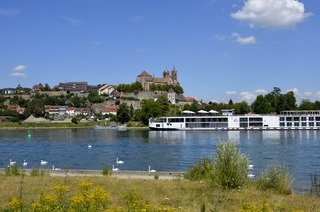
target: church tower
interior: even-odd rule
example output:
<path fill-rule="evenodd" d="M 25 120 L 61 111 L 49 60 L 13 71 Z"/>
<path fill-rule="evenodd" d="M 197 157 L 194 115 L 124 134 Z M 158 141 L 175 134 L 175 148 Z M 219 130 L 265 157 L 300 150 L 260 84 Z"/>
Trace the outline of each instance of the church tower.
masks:
<path fill-rule="evenodd" d="M 166 68 L 163 73 L 163 78 L 170 78 L 170 73 L 168 69 Z"/>
<path fill-rule="evenodd" d="M 173 68 L 171 72 L 173 82 L 174 81 L 178 81 L 177 72 L 176 68 L 175 67 L 174 65 Z"/>

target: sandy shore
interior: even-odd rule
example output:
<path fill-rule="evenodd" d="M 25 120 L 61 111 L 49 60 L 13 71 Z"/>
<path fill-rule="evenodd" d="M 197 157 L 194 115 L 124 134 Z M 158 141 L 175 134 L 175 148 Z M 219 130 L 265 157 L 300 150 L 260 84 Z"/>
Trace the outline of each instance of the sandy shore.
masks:
<path fill-rule="evenodd" d="M 134 171 L 121 170 L 117 171 L 111 171 L 110 177 L 114 177 L 124 179 L 159 179 L 164 180 L 183 179 L 185 174 L 184 172 L 158 172 L 138 171 Z M 62 170 L 42 169 L 51 176 L 65 177 L 68 176 L 83 176 L 81 177 L 89 176 L 102 177 L 102 176 L 106 177 L 102 174 L 102 170 L 66 170 L 60 169 Z M 26 174 L 30 174 L 32 170 L 33 169 L 25 169 L 26 173 Z M 0 172 L 1 174 L 5 174 L 5 169 L 1 167 Z"/>

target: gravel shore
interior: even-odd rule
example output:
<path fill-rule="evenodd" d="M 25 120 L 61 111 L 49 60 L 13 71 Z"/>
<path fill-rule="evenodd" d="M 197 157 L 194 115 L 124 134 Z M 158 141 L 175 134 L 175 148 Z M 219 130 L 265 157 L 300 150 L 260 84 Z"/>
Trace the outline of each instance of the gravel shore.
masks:
<path fill-rule="evenodd" d="M 164 180 L 183 179 L 185 174 L 184 172 L 159 172 L 137 171 L 130 171 L 121 170 L 117 171 L 109 171 L 111 172 L 110 176 L 113 177 L 124 179 L 159 179 Z M 89 176 L 94 176 L 99 177 L 105 176 L 102 174 L 102 170 L 75 170 L 69 169 L 71 170 L 64 169 L 58 170 L 46 169 L 42 169 L 51 176 L 63 177 L 70 176 L 84 176 L 82 177 Z M 25 169 L 26 173 L 26 174 L 30 174 L 32 170 L 33 169 Z M 0 171 L 1 174 L 5 174 L 5 169 L 1 168 Z"/>

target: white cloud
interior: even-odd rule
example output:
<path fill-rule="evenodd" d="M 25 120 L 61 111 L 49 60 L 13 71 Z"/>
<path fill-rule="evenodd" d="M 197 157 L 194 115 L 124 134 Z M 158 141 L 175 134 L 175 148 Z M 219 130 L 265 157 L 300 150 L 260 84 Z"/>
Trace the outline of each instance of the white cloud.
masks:
<path fill-rule="evenodd" d="M 256 42 L 256 38 L 253 36 L 245 37 L 241 37 L 238 33 L 234 33 L 233 32 L 232 37 L 236 39 L 237 43 L 241 44 L 242 45 L 255 44 Z"/>
<path fill-rule="evenodd" d="M 304 92 L 304 96 L 305 96 L 309 97 L 313 95 L 311 91 L 306 91 Z"/>
<path fill-rule="evenodd" d="M 267 91 L 263 89 L 258 89 L 257 91 L 256 89 L 254 93 L 259 95 L 266 94 L 267 94 Z"/>
<path fill-rule="evenodd" d="M 94 44 L 96 46 L 100 46 L 101 42 L 99 41 L 95 41 Z"/>
<path fill-rule="evenodd" d="M 277 28 L 291 28 L 302 21 L 309 16 L 313 14 L 309 13 L 305 13 L 304 4 L 296 0 L 246 0 L 244 5 L 241 10 L 231 14 L 231 18 L 232 17 L 238 20 L 243 21 L 248 23 L 250 27 Z"/>
<path fill-rule="evenodd" d="M 228 95 L 236 95 L 236 91 L 226 91 L 224 92 Z"/>
<path fill-rule="evenodd" d="M 143 16 L 138 15 L 133 17 L 132 18 L 131 16 L 130 21 L 134 23 L 138 23 L 142 21 L 144 18 Z"/>
<path fill-rule="evenodd" d="M 216 35 L 215 34 L 213 38 L 216 40 L 221 40 L 219 41 L 226 40 L 226 36 L 217 34 Z"/>
<path fill-rule="evenodd" d="M 18 72 L 16 72 L 10 75 L 12 77 L 26 77 L 28 76 L 24 73 Z"/>
<path fill-rule="evenodd" d="M 141 47 L 134 50 L 136 52 L 145 52 L 146 50 L 146 48 L 143 48 Z"/>
<path fill-rule="evenodd" d="M 288 89 L 287 92 L 291 91 L 297 96 L 301 97 L 302 96 L 301 93 L 298 88 L 291 88 L 293 89 Z"/>
<path fill-rule="evenodd" d="M 21 12 L 20 11 L 16 9 L 12 9 L 0 8 L 0 15 L 6 16 L 8 17 L 12 17 L 17 15 Z"/>
<path fill-rule="evenodd" d="M 320 91 L 316 93 L 316 95 L 319 99 L 320 98 Z"/>
<path fill-rule="evenodd" d="M 12 70 L 15 71 L 22 71 L 26 69 L 26 66 L 22 65 L 18 65 L 20 66 L 13 67 Z"/>
<path fill-rule="evenodd" d="M 248 92 L 243 92 L 240 94 L 242 97 L 242 101 L 247 101 L 245 102 L 251 103 L 256 99 L 256 95 L 254 93 Z"/>
<path fill-rule="evenodd" d="M 60 16 L 61 18 L 65 20 L 72 25 L 78 27 L 81 25 L 82 21 L 81 20 L 66 16 Z"/>

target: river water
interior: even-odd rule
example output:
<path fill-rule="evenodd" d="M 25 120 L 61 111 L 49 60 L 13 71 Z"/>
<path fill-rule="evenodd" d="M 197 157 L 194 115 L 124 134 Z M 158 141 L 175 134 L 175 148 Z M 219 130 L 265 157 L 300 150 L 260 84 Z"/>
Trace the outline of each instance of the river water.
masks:
<path fill-rule="evenodd" d="M 257 175 L 271 163 L 279 163 L 287 165 L 295 180 L 293 187 L 295 191 L 302 192 L 311 189 L 311 175 L 320 170 L 320 131 L 203 131 L 165 131 L 131 130 L 124 131 L 110 130 L 80 129 L 46 129 L 44 130 L 30 130 L 31 138 L 27 138 L 28 130 L 0 130 L 0 167 L 5 168 L 11 159 L 21 167 L 24 160 L 28 161 L 28 168 L 39 168 L 41 159 L 49 162 L 43 167 L 49 169 L 53 166 L 64 169 L 91 169 L 102 170 L 102 163 L 112 167 L 113 164 L 121 170 L 132 170 L 147 171 L 149 165 L 158 171 L 179 171 L 184 172 L 198 160 L 215 154 L 216 144 L 221 140 L 230 140 L 238 142 L 241 153 L 248 154 L 254 167 L 251 173 Z M 117 166 L 116 159 L 125 160 L 125 163 Z M 88 148 L 89 143 L 92 147 Z"/>

